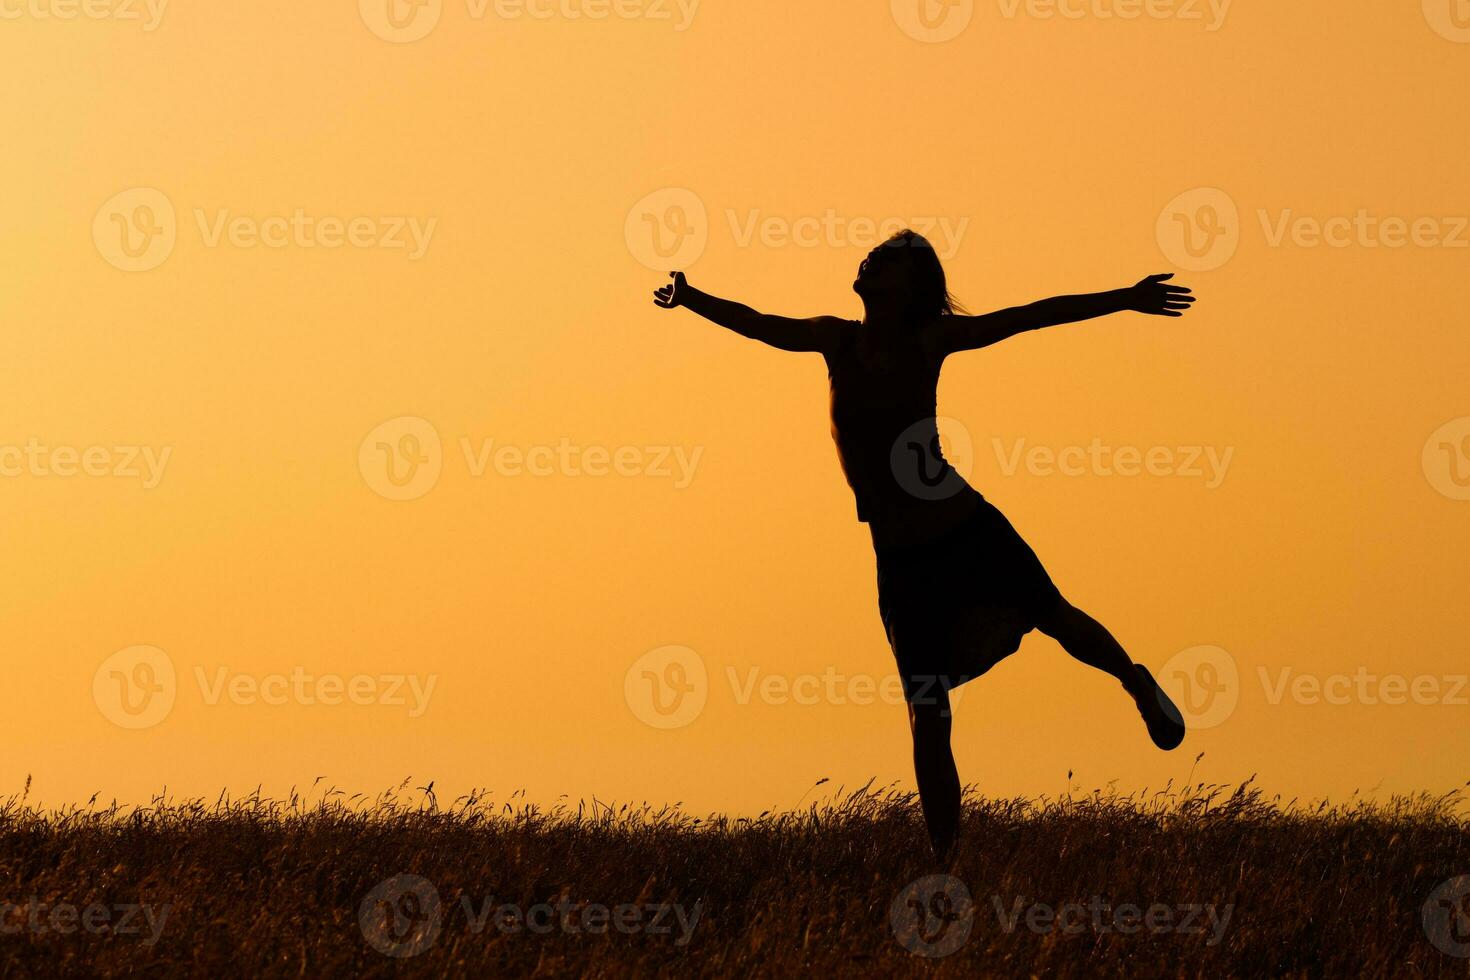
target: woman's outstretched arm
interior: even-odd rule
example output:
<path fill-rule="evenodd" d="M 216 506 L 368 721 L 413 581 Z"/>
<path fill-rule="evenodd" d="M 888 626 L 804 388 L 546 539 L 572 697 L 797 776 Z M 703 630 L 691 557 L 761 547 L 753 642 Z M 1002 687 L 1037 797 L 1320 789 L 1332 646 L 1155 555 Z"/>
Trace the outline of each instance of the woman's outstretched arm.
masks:
<path fill-rule="evenodd" d="M 654 292 L 656 306 L 668 309 L 682 306 L 711 321 L 744 336 L 783 350 L 797 352 L 828 352 L 832 350 L 843 321 L 835 317 L 819 317 L 800 319 L 764 314 L 742 304 L 712 296 L 689 285 L 683 273 L 674 271 L 671 275 L 672 282 Z"/>
<path fill-rule="evenodd" d="M 985 347 L 1023 332 L 1061 324 L 1077 322 L 1128 310 L 1149 314 L 1175 317 L 1182 316 L 1195 300 L 1189 288 L 1167 284 L 1174 274 L 1160 274 L 1147 277 L 1131 287 L 1100 293 L 1055 297 L 1027 305 L 978 316 L 946 316 L 939 319 L 935 333 L 940 352 L 944 354 Z"/>

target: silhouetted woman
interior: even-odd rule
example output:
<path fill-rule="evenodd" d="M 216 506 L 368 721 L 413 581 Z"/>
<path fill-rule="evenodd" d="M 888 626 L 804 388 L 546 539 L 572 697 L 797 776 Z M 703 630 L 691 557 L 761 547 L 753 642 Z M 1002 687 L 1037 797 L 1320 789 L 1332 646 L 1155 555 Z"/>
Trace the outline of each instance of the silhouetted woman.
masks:
<path fill-rule="evenodd" d="M 935 396 L 942 363 L 952 353 L 986 347 L 1019 333 L 1124 311 L 1179 317 L 1194 301 L 1189 289 L 1167 284 L 1172 275 L 1153 275 L 1128 288 L 1095 294 L 1059 297 L 979 316 L 961 315 L 949 294 L 942 266 L 929 241 L 907 230 L 874 249 L 862 263 L 853 286 L 866 311 L 861 323 L 829 316 L 798 320 L 765 314 L 692 288 L 682 273 L 671 273 L 672 283 L 654 291 L 657 306 L 685 308 L 745 336 L 787 351 L 823 353 L 830 378 L 832 432 L 845 474 L 856 498 L 858 519 L 869 524 L 877 559 L 880 615 L 903 682 L 913 739 L 916 776 L 931 843 L 942 860 L 956 840 L 962 791 L 952 753 L 949 690 L 985 672 L 1018 648 L 1023 635 L 1034 628 L 1057 640 L 1072 657 L 1116 677 L 1137 705 L 1154 742 L 1164 750 L 1176 748 L 1185 736 L 1182 717 L 1146 668 L 1133 662 L 1105 627 L 1065 600 L 1034 553 L 1005 518 L 957 473 L 940 452 Z"/>

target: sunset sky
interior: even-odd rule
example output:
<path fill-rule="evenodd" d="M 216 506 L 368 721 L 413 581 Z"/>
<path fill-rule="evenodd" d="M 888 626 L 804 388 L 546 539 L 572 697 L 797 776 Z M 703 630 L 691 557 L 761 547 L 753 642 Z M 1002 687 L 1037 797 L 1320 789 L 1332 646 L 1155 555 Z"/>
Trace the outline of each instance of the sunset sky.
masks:
<path fill-rule="evenodd" d="M 434 779 L 441 801 L 477 786 L 532 799 L 662 800 L 743 813 L 797 804 L 814 784 L 912 783 L 908 733 L 876 607 L 872 554 L 830 444 L 822 358 L 765 349 L 649 297 L 677 265 L 702 289 L 785 315 L 861 315 L 849 283 L 880 229 L 913 224 L 936 241 L 958 297 L 976 312 L 1176 271 L 1201 302 L 1183 321 L 1128 315 L 1024 337 L 950 360 L 939 393 L 954 455 L 1037 551 L 1065 596 L 1100 619 L 1178 695 L 1198 725 L 1179 751 L 1159 753 L 1118 685 L 1033 633 L 1016 656 L 961 691 L 955 741 L 962 778 L 997 796 L 1140 786 L 1248 778 L 1287 798 L 1450 790 L 1470 780 L 1465 571 L 1470 542 L 1469 134 L 1454 103 L 1470 81 L 1470 18 L 1456 1 L 1360 5 L 1118 0 L 808 3 L 767 0 L 387 0 L 184 4 L 102 0 L 0 0 L 4 292 L 0 292 L 0 627 L 7 670 L 0 789 L 49 804 L 308 787 L 319 776 L 351 793 Z"/>

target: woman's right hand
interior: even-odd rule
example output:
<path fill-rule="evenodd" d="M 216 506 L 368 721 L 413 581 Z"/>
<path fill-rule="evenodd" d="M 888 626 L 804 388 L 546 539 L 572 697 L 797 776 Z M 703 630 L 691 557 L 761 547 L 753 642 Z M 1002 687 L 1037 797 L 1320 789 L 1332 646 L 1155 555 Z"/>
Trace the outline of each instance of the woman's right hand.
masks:
<path fill-rule="evenodd" d="M 680 272 L 669 272 L 672 282 L 654 291 L 656 305 L 662 308 L 671 309 L 682 305 L 689 288 L 684 273 Z"/>

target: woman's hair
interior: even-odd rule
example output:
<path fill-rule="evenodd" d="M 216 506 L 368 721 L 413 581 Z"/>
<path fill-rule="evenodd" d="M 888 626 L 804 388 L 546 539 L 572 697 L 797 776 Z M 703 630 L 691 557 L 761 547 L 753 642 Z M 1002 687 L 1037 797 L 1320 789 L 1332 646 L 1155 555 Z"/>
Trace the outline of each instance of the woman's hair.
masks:
<path fill-rule="evenodd" d="M 967 311 L 949 292 L 945 272 L 933 246 L 925 237 L 910 229 L 905 229 L 893 235 L 885 244 L 886 247 L 909 248 L 912 259 L 914 286 L 909 313 L 917 320 L 926 321 L 942 315 L 963 314 Z"/>

